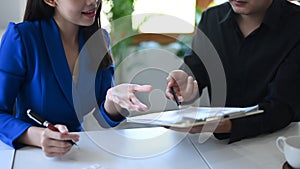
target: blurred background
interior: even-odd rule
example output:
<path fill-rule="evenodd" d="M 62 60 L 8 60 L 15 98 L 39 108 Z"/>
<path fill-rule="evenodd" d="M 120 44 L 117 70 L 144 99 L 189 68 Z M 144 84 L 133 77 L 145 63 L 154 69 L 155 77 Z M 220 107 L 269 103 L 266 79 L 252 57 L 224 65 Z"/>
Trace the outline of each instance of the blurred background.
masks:
<path fill-rule="evenodd" d="M 195 28 L 200 21 L 202 12 L 208 8 L 224 3 L 229 0 L 103 0 L 101 19 L 102 28 L 106 29 L 110 33 L 111 39 L 111 49 L 115 64 L 115 77 L 116 83 L 125 83 L 140 82 L 145 83 L 162 80 L 155 85 L 161 86 L 161 90 L 154 90 L 158 97 L 153 97 L 152 100 L 163 100 L 165 85 L 165 78 L 160 78 L 167 75 L 169 71 L 176 69 L 183 63 L 182 59 L 186 51 L 190 48 Z M 0 40 L 9 22 L 13 22 L 17 23 L 22 21 L 23 15 L 25 10 L 26 0 L 0 0 Z M 201 106 L 209 106 L 209 98 L 206 88 L 201 98 L 196 101 Z M 144 70 L 151 70 L 157 74 L 150 74 Z M 88 128 L 93 128 L 95 124 L 89 124 Z M 299 2 L 295 1 L 293 2 L 299 4 Z"/>
<path fill-rule="evenodd" d="M 113 43 L 112 51 L 115 59 L 115 63 L 117 66 L 133 51 L 149 47 L 157 47 L 166 49 L 177 55 L 179 58 L 183 56 L 188 44 L 190 44 L 194 29 L 201 18 L 202 11 L 210 7 L 226 2 L 227 0 L 146 0 L 103 0 L 102 11 L 102 25 L 111 35 Z M 26 3 L 26 0 L 0 0 L 0 38 L 1 38 L 9 22 L 21 22 L 23 16 Z M 116 20 L 126 17 L 131 17 L 126 19 L 126 23 L 122 23 L 118 22 L 118 25 L 114 24 Z M 187 23 L 183 26 L 174 26 L 176 25 L 180 25 L 180 21 Z M 173 20 L 165 16 L 172 16 L 179 19 Z M 126 37 L 126 34 L 135 35 L 131 37 Z M 295 1 L 295 3 L 300 3 Z"/>
<path fill-rule="evenodd" d="M 23 15 L 25 10 L 26 0 L 1 0 L 0 5 L 0 37 L 2 37 L 2 35 L 4 32 L 9 22 L 18 22 L 22 21 Z"/>
<path fill-rule="evenodd" d="M 193 27 L 200 20 L 202 11 L 211 6 L 222 3 L 227 0 L 153 0 L 103 0 L 102 15 L 102 24 L 110 33 L 111 30 L 124 32 L 129 31 L 135 31 L 139 33 L 139 36 L 129 39 L 127 43 L 123 42 L 118 47 L 114 47 L 113 52 L 116 52 L 116 55 L 119 55 L 117 48 L 123 48 L 122 44 L 127 50 L 129 46 L 146 45 L 142 42 L 156 42 L 156 45 L 169 45 L 176 41 L 175 39 L 160 36 L 157 34 L 172 34 L 177 36 L 182 35 L 192 35 L 194 30 Z M 27 0 L 1 0 L 0 5 L 0 36 L 1 38 L 9 22 L 21 22 L 23 17 L 23 16 Z M 124 30 L 123 27 L 119 25 L 116 26 L 121 28 L 112 28 L 110 22 L 126 16 L 133 16 L 129 27 Z M 173 16 L 183 20 L 192 25 L 189 27 L 175 27 L 176 22 L 171 24 L 165 21 L 170 21 L 166 16 L 167 15 Z M 158 24 L 161 26 L 152 26 Z M 180 53 L 178 54 L 181 56 L 184 54 Z M 119 62 L 117 58 L 115 62 Z"/>
<path fill-rule="evenodd" d="M 195 27 L 200 20 L 202 11 L 209 7 L 225 2 L 227 0 L 138 0 L 103 0 L 101 20 L 102 26 L 110 33 L 111 39 L 111 50 L 113 54 L 116 70 L 116 83 L 131 82 L 135 73 L 144 68 L 151 67 L 157 67 L 165 71 L 169 71 L 177 68 L 181 64 L 174 57 L 181 59 L 190 46 Z M 22 21 L 23 16 L 27 0 L 1 0 L 0 5 L 1 16 L 0 23 L 0 37 L 2 36 L 9 22 L 13 22 L 17 23 Z M 169 55 L 170 57 L 159 56 L 161 55 Z M 143 51 L 146 49 L 152 49 L 149 51 Z M 156 52 L 156 58 L 152 55 Z M 156 49 L 161 51 L 152 51 Z M 172 62 L 169 60 L 175 60 Z"/>

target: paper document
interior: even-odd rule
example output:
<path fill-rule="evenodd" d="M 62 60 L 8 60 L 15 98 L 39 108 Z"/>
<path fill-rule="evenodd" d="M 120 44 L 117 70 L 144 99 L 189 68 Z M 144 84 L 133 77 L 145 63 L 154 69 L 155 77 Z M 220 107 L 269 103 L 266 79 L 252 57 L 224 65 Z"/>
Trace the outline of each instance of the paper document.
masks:
<path fill-rule="evenodd" d="M 162 112 L 152 113 L 144 115 L 135 116 L 131 117 L 127 117 L 127 122 L 132 123 L 148 124 L 162 126 L 186 127 L 204 124 L 208 121 L 215 120 L 222 118 L 227 119 L 239 118 L 264 112 L 263 110 L 259 110 L 257 104 L 256 106 L 243 108 L 229 107 L 189 107 L 177 110 L 168 111 Z"/>

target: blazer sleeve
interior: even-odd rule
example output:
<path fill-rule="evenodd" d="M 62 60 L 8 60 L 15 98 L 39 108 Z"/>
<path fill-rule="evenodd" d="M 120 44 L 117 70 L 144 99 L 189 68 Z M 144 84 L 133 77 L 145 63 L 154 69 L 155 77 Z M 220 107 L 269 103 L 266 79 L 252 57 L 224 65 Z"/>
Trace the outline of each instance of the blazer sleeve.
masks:
<path fill-rule="evenodd" d="M 107 127 L 105 128 L 114 127 L 121 123 L 125 118 L 124 118 L 119 121 L 115 121 L 110 118 L 104 107 L 104 104 L 106 96 L 108 89 L 114 86 L 114 81 L 113 77 L 114 73 L 114 65 L 111 65 L 110 67 L 106 69 L 101 72 L 101 77 L 102 81 L 100 92 L 100 96 L 98 102 L 100 109 L 101 117 L 100 115 L 97 111 L 93 114 L 94 116 L 102 127 Z M 102 32 L 107 45 L 110 53 L 111 53 L 110 42 L 110 38 L 108 32 L 104 29 L 102 29 Z"/>
<path fill-rule="evenodd" d="M 113 127 L 117 126 L 118 124 L 124 120 L 124 119 L 119 120 L 121 121 L 115 121 L 110 118 L 104 107 L 104 104 L 106 96 L 108 89 L 114 86 L 113 73 L 114 75 L 114 68 L 112 64 L 110 67 L 102 71 L 101 77 L 102 81 L 100 92 L 100 99 L 98 100 L 98 104 L 100 108 L 101 117 L 99 113 L 95 113 L 93 114 L 101 126 L 106 128 Z"/>
<path fill-rule="evenodd" d="M 25 53 L 24 46 L 22 42 L 22 38 L 18 30 L 18 26 L 14 23 L 10 23 L 5 34 L 3 35 L 0 47 L 0 84 L 0 139 L 5 143 L 17 149 L 17 145 L 14 144 L 14 141 L 26 131 L 31 125 L 15 118 L 13 114 L 13 109 L 17 95 L 22 86 L 23 81 L 26 74 L 26 68 Z"/>

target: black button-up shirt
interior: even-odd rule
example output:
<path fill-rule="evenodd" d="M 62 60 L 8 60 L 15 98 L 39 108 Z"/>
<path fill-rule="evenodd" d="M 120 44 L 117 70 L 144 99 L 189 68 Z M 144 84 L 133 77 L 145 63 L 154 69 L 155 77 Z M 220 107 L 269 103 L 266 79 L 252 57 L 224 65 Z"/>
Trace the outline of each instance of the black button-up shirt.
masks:
<path fill-rule="evenodd" d="M 267 12 L 261 25 L 246 37 L 242 34 L 236 21 L 236 15 L 228 2 L 209 9 L 203 13 L 201 21 L 198 28 L 208 37 L 218 53 L 224 68 L 227 87 L 226 107 L 243 107 L 257 105 L 264 110 L 264 114 L 232 120 L 232 129 L 231 134 L 215 134 L 220 138 L 225 138 L 229 137 L 231 142 L 237 141 L 243 138 L 255 136 L 259 134 L 272 132 L 287 126 L 290 122 L 300 120 L 300 36 L 299 32 L 300 28 L 300 7 L 297 6 L 284 0 L 274 0 Z M 186 56 L 184 60 L 192 71 L 198 82 L 201 90 L 207 86 L 210 88 L 210 82 L 205 69 L 198 56 L 192 51 L 191 54 Z M 198 45 L 194 39 L 193 48 Z"/>

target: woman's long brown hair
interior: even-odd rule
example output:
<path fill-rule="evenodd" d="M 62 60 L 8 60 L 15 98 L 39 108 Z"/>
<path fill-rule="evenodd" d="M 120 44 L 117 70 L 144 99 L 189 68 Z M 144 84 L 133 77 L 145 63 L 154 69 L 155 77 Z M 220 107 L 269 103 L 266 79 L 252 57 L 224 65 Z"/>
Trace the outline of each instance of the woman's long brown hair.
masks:
<path fill-rule="evenodd" d="M 23 16 L 23 21 L 29 21 L 46 20 L 51 19 L 53 16 L 55 11 L 54 8 L 48 5 L 42 0 L 27 0 L 24 17 Z M 101 29 L 100 14 L 101 10 L 102 2 L 100 2 L 100 5 L 96 13 L 96 16 L 95 21 L 91 26 L 85 27 L 80 27 L 83 32 L 86 41 L 95 33 L 100 29 Z M 99 70 L 102 70 L 110 66 L 113 62 L 112 57 L 108 49 L 107 44 L 106 47 L 107 53 L 101 62 L 99 66 Z M 102 39 L 104 40 L 102 32 L 100 30 Z"/>

